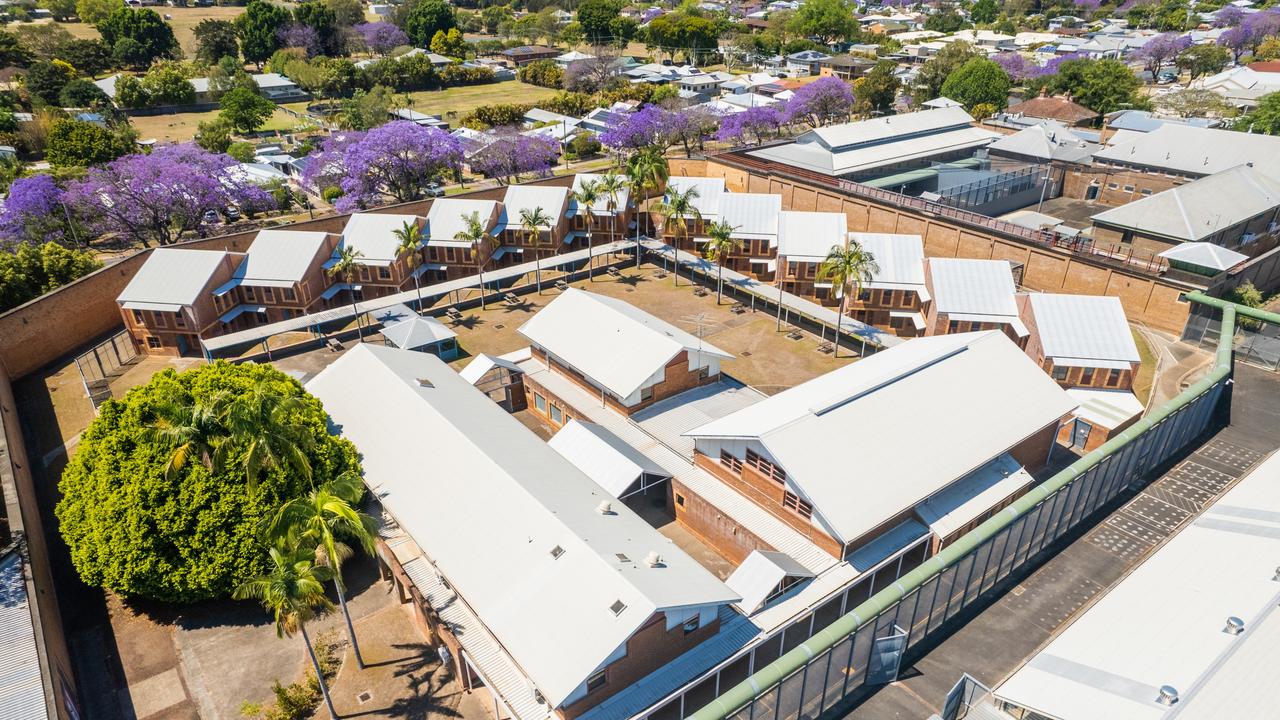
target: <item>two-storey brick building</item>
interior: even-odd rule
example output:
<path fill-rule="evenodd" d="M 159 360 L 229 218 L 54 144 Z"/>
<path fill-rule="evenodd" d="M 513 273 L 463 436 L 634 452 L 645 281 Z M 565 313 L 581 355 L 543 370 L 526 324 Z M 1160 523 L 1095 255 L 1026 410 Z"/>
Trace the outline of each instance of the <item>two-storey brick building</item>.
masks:
<path fill-rule="evenodd" d="M 1011 266 L 1007 261 L 952 258 L 928 258 L 925 263 L 925 284 L 931 300 L 925 305 L 925 335 L 940 335 L 985 330 L 1000 330 L 1021 347 L 1025 344 L 1028 333 L 1018 311 Z"/>
<path fill-rule="evenodd" d="M 454 198 L 442 198 L 434 201 L 428 213 L 424 234 L 426 241 L 424 256 L 427 267 L 421 282 L 426 284 L 475 275 L 486 267 L 499 246 L 495 229 L 502 209 L 497 201 Z M 458 238 L 467 231 L 473 218 L 478 219 L 487 236 L 480 242 Z"/>
<path fill-rule="evenodd" d="M 154 250 L 117 298 L 125 326 L 138 350 L 145 353 L 163 355 L 182 355 L 198 351 L 200 337 L 220 328 L 219 313 L 214 302 L 214 291 L 231 280 L 244 255 L 222 251 L 159 248 Z"/>
<path fill-rule="evenodd" d="M 264 230 L 259 232 L 243 257 L 231 279 L 213 291 L 213 307 L 219 314 L 220 332 L 232 332 L 257 325 L 289 319 L 322 308 L 326 291 L 333 281 L 322 269 L 324 263 L 332 254 L 338 243 L 338 237 L 332 233 L 277 230 Z"/>

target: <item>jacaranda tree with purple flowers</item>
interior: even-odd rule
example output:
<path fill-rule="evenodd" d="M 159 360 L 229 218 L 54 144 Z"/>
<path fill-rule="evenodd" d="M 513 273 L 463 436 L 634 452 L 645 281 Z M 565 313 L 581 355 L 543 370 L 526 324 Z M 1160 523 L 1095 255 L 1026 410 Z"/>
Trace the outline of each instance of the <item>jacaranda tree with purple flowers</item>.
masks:
<path fill-rule="evenodd" d="M 208 152 L 191 143 L 157 147 L 152 153 L 126 155 L 100 167 L 91 168 L 85 178 L 68 185 L 64 200 L 99 234 L 113 233 L 146 246 L 172 244 L 185 232 L 197 230 L 206 212 L 235 205 L 245 210 L 262 210 L 275 206 L 271 194 L 237 172 L 238 162 L 227 155 Z"/>
<path fill-rule="evenodd" d="M 420 199 L 428 183 L 459 172 L 463 157 L 463 146 L 461 141 L 434 127 L 424 127 L 410 121 L 392 121 L 367 132 L 348 132 L 327 141 L 322 152 L 316 154 L 303 177 L 322 188 L 336 183 L 344 193 L 336 205 L 340 211 L 346 212 L 378 204 L 384 195 L 400 202 Z"/>
<path fill-rule="evenodd" d="M 354 28 L 359 34 L 366 46 L 373 52 L 384 55 L 398 47 L 410 44 L 406 33 L 400 27 L 388 22 L 373 22 L 359 25 Z"/>
<path fill-rule="evenodd" d="M 1167 63 L 1174 61 L 1177 55 L 1191 46 L 1191 38 L 1171 31 L 1154 36 L 1135 52 L 1132 56 L 1143 61 L 1146 68 L 1154 77 L 1158 75 L 1162 67 Z"/>
<path fill-rule="evenodd" d="M 68 213 L 62 205 L 64 192 L 48 174 L 40 174 L 14 180 L 0 210 L 0 249 L 9 249 L 12 245 L 23 243 L 40 244 L 47 241 L 62 242 L 68 239 Z"/>
<path fill-rule="evenodd" d="M 993 56 L 993 60 L 1002 68 L 1014 83 L 1020 83 L 1039 74 L 1040 67 L 1018 52 L 1002 52 Z"/>
<path fill-rule="evenodd" d="M 546 175 L 559 157 L 561 150 L 559 143 L 553 138 L 542 134 L 525 135 L 513 128 L 504 128 L 493 132 L 488 144 L 474 154 L 468 162 L 472 171 L 510 183 L 519 182 L 520 176 L 527 173 Z"/>
<path fill-rule="evenodd" d="M 1217 10 L 1214 14 L 1213 26 L 1216 28 L 1226 28 L 1235 27 L 1241 24 L 1246 17 L 1246 13 L 1239 7 L 1232 5 L 1227 5 Z"/>
<path fill-rule="evenodd" d="M 838 77 L 828 76 L 819 79 L 797 90 L 786 106 L 786 116 L 789 121 L 804 120 L 817 127 L 837 122 L 846 122 L 851 115 L 855 100 L 851 87 Z"/>
<path fill-rule="evenodd" d="M 714 136 L 722 119 L 720 114 L 704 106 L 693 106 L 668 114 L 669 136 L 673 144 L 678 143 L 682 145 L 687 157 L 692 157 L 692 151 L 695 147 L 701 151 L 706 140 Z"/>
<path fill-rule="evenodd" d="M 669 112 L 655 105 L 646 105 L 636 112 L 624 115 L 608 129 L 601 134 L 599 139 L 605 146 L 618 151 L 633 151 L 650 147 L 657 147 L 664 152 L 670 147 L 672 140 L 669 127 Z"/>
<path fill-rule="evenodd" d="M 759 106 L 726 116 L 722 119 L 716 138 L 724 142 L 761 144 L 768 138 L 774 138 L 778 136 L 784 123 L 783 112 L 773 106 Z"/>
<path fill-rule="evenodd" d="M 305 50 L 309 58 L 318 54 L 321 48 L 319 36 L 316 30 L 312 26 L 294 22 L 282 26 L 277 32 L 277 39 L 282 47 L 301 48 Z"/>

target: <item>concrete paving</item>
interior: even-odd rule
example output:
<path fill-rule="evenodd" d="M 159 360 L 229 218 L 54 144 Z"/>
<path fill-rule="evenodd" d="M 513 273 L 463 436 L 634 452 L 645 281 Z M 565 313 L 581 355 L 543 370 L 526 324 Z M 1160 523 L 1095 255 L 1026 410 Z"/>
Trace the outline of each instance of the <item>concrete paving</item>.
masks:
<path fill-rule="evenodd" d="M 1231 424 L 1042 565 L 987 606 L 958 617 L 953 634 L 940 640 L 904 670 L 899 681 L 875 690 L 848 714 L 858 720 L 923 719 L 939 711 L 947 692 L 964 672 L 994 688 L 1164 540 L 1280 445 L 1280 375 L 1237 364 L 1233 393 Z"/>

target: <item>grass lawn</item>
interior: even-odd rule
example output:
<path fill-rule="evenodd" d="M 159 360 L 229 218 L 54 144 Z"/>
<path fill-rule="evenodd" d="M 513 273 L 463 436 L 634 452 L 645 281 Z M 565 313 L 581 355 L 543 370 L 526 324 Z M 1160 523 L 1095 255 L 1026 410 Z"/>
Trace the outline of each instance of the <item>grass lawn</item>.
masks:
<path fill-rule="evenodd" d="M 176 39 L 188 57 L 194 56 L 196 45 L 193 32 L 194 28 L 201 20 L 208 19 L 225 20 L 230 21 L 244 12 L 244 7 L 226 6 L 214 6 L 212 7 L 188 8 L 158 7 L 151 8 L 162 16 L 172 18 L 166 20 L 173 28 Z M 55 23 L 63 26 L 73 35 L 79 38 L 95 39 L 101 37 L 94 26 L 73 21 L 72 23 Z M 15 23 L 10 28 L 20 27 L 25 23 Z"/>
<path fill-rule="evenodd" d="M 161 142 L 182 142 L 191 140 L 196 133 L 199 123 L 211 120 L 219 113 L 216 111 L 169 114 L 131 117 L 130 122 L 137 130 L 141 139 L 155 139 Z M 299 124 L 299 120 L 278 109 L 261 129 L 269 131 L 291 131 Z"/>
<path fill-rule="evenodd" d="M 1154 375 L 1156 368 L 1157 360 L 1146 340 L 1137 330 L 1131 327 L 1131 333 L 1140 356 L 1141 364 L 1133 383 L 1133 392 L 1144 405 L 1148 402 L 1152 389 Z"/>
<path fill-rule="evenodd" d="M 432 91 L 420 91 L 409 93 L 413 110 L 443 117 L 457 119 L 479 106 L 495 104 L 518 103 L 533 103 L 553 97 L 559 91 L 529 84 L 516 80 L 495 83 L 458 87 Z"/>

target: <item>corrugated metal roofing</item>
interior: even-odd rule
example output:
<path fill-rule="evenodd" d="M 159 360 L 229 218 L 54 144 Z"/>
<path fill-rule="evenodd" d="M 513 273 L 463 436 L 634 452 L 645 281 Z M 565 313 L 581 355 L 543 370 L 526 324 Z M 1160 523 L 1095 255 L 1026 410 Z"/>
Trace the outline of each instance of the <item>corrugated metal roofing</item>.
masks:
<path fill-rule="evenodd" d="M 358 262 L 365 263 L 390 262 L 396 260 L 399 241 L 393 233 L 403 227 L 406 222 L 417 223 L 420 219 L 417 215 L 357 213 L 351 216 L 342 232 L 341 245 L 355 248 L 362 254 Z"/>
<path fill-rule="evenodd" d="M 1180 241 L 1199 241 L 1265 213 L 1272 212 L 1280 205 L 1280 181 L 1250 165 L 1240 165 L 1093 215 L 1093 222 L 1128 228 Z"/>
<path fill-rule="evenodd" d="M 589 173 L 580 173 L 575 176 L 572 188 L 575 192 L 580 191 L 585 183 L 591 182 L 599 183 L 605 175 Z M 593 214 L 609 216 L 609 196 L 602 194 L 593 204 L 591 209 Z M 627 207 L 629 200 L 629 190 L 624 186 L 613 198 L 615 212 Z M 576 214 L 581 212 L 576 201 L 571 196 L 569 211 Z"/>
<path fill-rule="evenodd" d="M 1120 298 L 1112 296 L 1104 296 L 1034 293 L 1028 297 L 1045 355 L 1052 358 L 1069 358 L 1083 360 L 1119 361 L 1126 363 L 1141 362 Z"/>
<path fill-rule="evenodd" d="M 857 242 L 875 259 L 878 269 L 871 282 L 864 284 L 870 288 L 901 289 L 905 286 L 924 294 L 921 299 L 926 301 L 930 298 L 925 289 L 923 238 L 918 235 L 851 232 L 848 239 Z"/>
<path fill-rule="evenodd" d="M 779 257 L 787 257 L 795 260 L 822 261 L 833 247 L 843 247 L 848 237 L 847 216 L 842 213 L 819 212 L 783 211 L 778 215 L 777 226 L 777 253 Z"/>
<path fill-rule="evenodd" d="M 118 302 L 140 302 L 190 306 L 199 298 L 201 292 L 229 253 L 222 251 L 169 248 L 159 248 L 154 250 L 117 298 Z"/>
<path fill-rule="evenodd" d="M 1147 133 L 1131 133 L 1121 142 L 1114 142 L 1109 147 L 1094 154 L 1095 160 L 1152 167 L 1173 170 L 1194 176 L 1208 175 L 1243 164 L 1277 156 L 1280 152 L 1280 137 L 1227 130 L 1195 127 L 1183 124 L 1166 123 Z"/>
<path fill-rule="evenodd" d="M 743 598 L 736 606 L 748 615 L 759 609 L 785 578 L 790 577 L 805 579 L 815 576 L 810 571 L 785 554 L 772 551 L 753 550 L 726 580 L 726 584 Z"/>
<path fill-rule="evenodd" d="M 952 258 L 928 258 L 931 289 L 937 311 L 952 314 L 1017 317 L 1018 313 L 1011 267 L 1007 261 Z"/>
<path fill-rule="evenodd" d="M 726 193 L 724 179 L 720 178 L 675 176 L 668 178 L 667 189 L 675 189 L 683 192 L 690 188 L 697 188 L 697 197 L 693 198 L 692 203 L 699 211 L 705 220 L 713 220 L 718 216 L 721 196 Z"/>
<path fill-rule="evenodd" d="M 499 232 L 507 228 L 517 229 L 521 228 L 521 213 L 525 210 L 533 211 L 541 208 L 550 219 L 550 224 L 542 226 L 543 231 L 549 229 L 566 210 L 569 196 L 569 188 L 565 187 L 518 185 L 512 185 L 507 188 L 500 210 L 498 223 L 495 232 Z"/>
<path fill-rule="evenodd" d="M 721 195 L 718 213 L 719 222 L 727 222 L 733 229 L 732 236 L 736 238 L 751 239 L 766 239 L 776 244 L 779 216 L 781 212 L 781 196 L 774 194 L 740 193 L 726 193 Z"/>
<path fill-rule="evenodd" d="M 302 281 L 311 266 L 312 261 L 329 237 L 329 233 L 279 230 L 261 230 L 246 252 L 246 258 L 236 270 L 235 276 L 243 281 L 266 280 L 277 280 L 293 282 Z"/>
<path fill-rule="evenodd" d="M 491 230 L 496 219 L 498 202 L 490 200 L 480 200 L 453 198 L 441 198 L 434 201 L 427 217 L 427 226 L 425 234 L 430 242 L 453 242 L 458 233 L 466 230 L 468 219 L 474 214 L 478 215 L 487 230 Z"/>
<path fill-rule="evenodd" d="M 44 720 L 48 718 L 33 620 L 27 594 L 27 588 L 21 557 L 15 552 L 11 552 L 0 561 L 0 718 L 7 720 Z"/>
<path fill-rule="evenodd" d="M 1159 256 L 1170 260 L 1221 271 L 1229 269 L 1248 259 L 1247 255 L 1220 246 L 1209 242 L 1186 242 L 1159 253 Z"/>
<path fill-rule="evenodd" d="M 608 430 L 597 424 L 573 419 L 548 440 L 549 445 L 614 496 L 619 497 L 645 473 L 663 477 L 670 476 L 665 470 L 641 453 L 628 445 Z"/>

